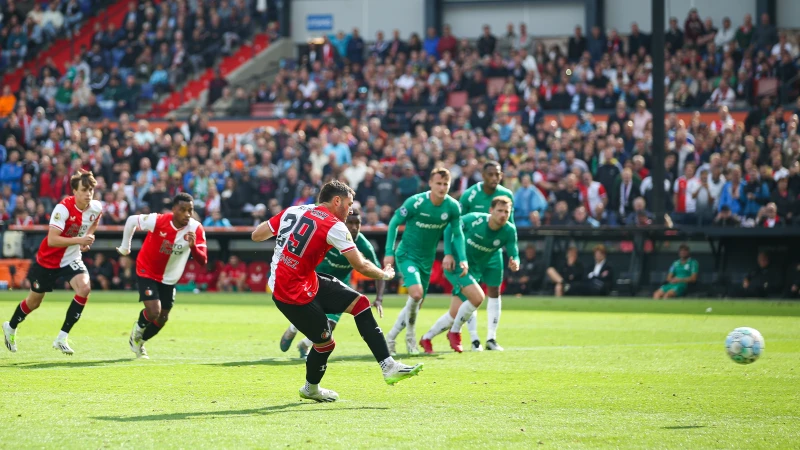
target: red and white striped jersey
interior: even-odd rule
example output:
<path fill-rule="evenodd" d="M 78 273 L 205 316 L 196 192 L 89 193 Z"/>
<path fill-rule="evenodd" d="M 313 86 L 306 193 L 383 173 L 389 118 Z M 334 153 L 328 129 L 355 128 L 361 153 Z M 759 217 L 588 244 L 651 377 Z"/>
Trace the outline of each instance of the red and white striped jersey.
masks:
<path fill-rule="evenodd" d="M 84 237 L 92 224 L 100 219 L 102 212 L 102 203 L 93 199 L 83 212 L 77 208 L 74 196 L 68 196 L 56 205 L 51 215 L 49 226 L 61 231 L 61 237 Z M 81 259 L 82 255 L 79 244 L 66 247 L 51 247 L 48 242 L 48 237 L 44 237 L 36 256 L 36 261 L 40 266 L 51 269 L 55 269 L 67 266 L 72 262 Z"/>
<path fill-rule="evenodd" d="M 137 228 L 148 232 L 137 258 L 137 275 L 168 285 L 174 285 L 180 280 L 191 252 L 188 240 L 187 233 L 195 232 L 195 247 L 202 248 L 207 246 L 203 226 L 197 221 L 191 218 L 188 225 L 179 229 L 174 226 L 172 213 L 160 214 L 137 215 L 138 223 Z"/>
<path fill-rule="evenodd" d="M 587 185 L 585 195 L 587 208 L 590 216 L 594 217 L 597 206 L 603 202 L 603 199 L 607 198 L 607 194 L 605 188 L 600 182 L 592 181 L 588 187 Z"/>
<path fill-rule="evenodd" d="M 276 237 L 276 243 L 271 265 L 271 273 L 268 284 L 276 300 L 290 304 L 307 304 L 313 300 L 318 290 L 318 281 L 315 270 L 329 250 L 334 247 L 343 254 L 356 249 L 351 235 L 345 224 L 323 206 L 301 205 L 288 208 L 267 221 L 271 231 Z"/>

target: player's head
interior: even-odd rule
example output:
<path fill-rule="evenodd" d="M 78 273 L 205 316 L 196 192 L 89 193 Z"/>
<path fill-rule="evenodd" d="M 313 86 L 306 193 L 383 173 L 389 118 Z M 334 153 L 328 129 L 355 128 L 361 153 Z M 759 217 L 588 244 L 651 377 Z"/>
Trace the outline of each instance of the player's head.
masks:
<path fill-rule="evenodd" d="M 494 190 L 499 185 L 503 178 L 503 175 L 501 165 L 496 161 L 488 161 L 483 165 L 482 174 L 483 181 L 485 186 L 489 188 L 490 190 Z"/>
<path fill-rule="evenodd" d="M 189 193 L 181 192 L 176 195 L 173 199 L 172 203 L 173 223 L 179 228 L 181 228 L 188 225 L 194 211 L 193 208 L 193 198 Z"/>
<path fill-rule="evenodd" d="M 354 190 L 341 181 L 334 180 L 325 184 L 320 191 L 318 203 L 328 208 L 340 220 L 345 221 L 349 213 L 354 200 Z"/>
<path fill-rule="evenodd" d="M 81 209 L 84 209 L 92 199 L 94 195 L 94 190 L 98 182 L 90 171 L 81 170 L 73 175 L 70 180 L 70 185 L 77 202 L 81 205 Z"/>
<path fill-rule="evenodd" d="M 689 248 L 687 244 L 681 244 L 679 247 L 679 257 L 684 260 L 689 258 L 690 254 L 690 252 Z"/>
<path fill-rule="evenodd" d="M 360 232 L 362 222 L 360 212 L 358 209 L 352 209 L 345 223 L 353 238 L 356 238 Z"/>
<path fill-rule="evenodd" d="M 490 220 L 494 222 L 497 225 L 502 226 L 506 224 L 510 217 L 512 206 L 511 200 L 507 197 L 497 197 L 492 200 L 490 208 Z"/>
<path fill-rule="evenodd" d="M 451 179 L 451 175 L 448 169 L 442 167 L 433 169 L 429 181 L 429 185 L 432 196 L 439 199 L 443 199 L 449 191 Z"/>

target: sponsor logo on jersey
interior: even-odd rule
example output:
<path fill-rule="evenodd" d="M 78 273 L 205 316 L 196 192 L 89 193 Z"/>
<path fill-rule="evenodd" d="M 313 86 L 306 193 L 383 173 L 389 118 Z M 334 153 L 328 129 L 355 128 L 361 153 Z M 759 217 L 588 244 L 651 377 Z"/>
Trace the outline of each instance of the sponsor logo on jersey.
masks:
<path fill-rule="evenodd" d="M 399 210 L 400 215 L 404 217 L 407 216 L 408 212 L 406 208 L 405 207 L 401 207 Z"/>
<path fill-rule="evenodd" d="M 441 216 L 441 220 L 447 220 L 449 216 L 448 213 L 443 213 Z"/>
<path fill-rule="evenodd" d="M 419 228 L 424 229 L 443 229 L 448 225 L 447 223 L 439 224 L 429 224 L 418 222 L 413 223 Z"/>
<path fill-rule="evenodd" d="M 74 221 L 76 220 L 76 216 L 70 216 L 69 219 L 70 221 Z"/>
<path fill-rule="evenodd" d="M 492 248 L 486 247 L 477 243 L 470 238 L 467 239 L 467 244 L 474 248 L 478 250 L 486 253 L 490 253 L 496 251 L 496 249 Z"/>
<path fill-rule="evenodd" d="M 167 233 L 165 232 L 159 232 L 160 237 L 166 237 L 167 235 Z"/>

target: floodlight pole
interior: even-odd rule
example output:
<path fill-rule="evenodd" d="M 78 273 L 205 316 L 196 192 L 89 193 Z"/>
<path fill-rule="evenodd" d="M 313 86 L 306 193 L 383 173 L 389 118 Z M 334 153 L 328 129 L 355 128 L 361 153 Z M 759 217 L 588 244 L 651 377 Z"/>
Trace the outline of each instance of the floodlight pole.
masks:
<path fill-rule="evenodd" d="M 666 150 L 665 145 L 666 134 L 665 129 L 665 88 L 664 84 L 665 74 L 665 0 L 652 0 L 652 35 L 651 39 L 652 71 L 653 86 L 652 91 L 652 119 L 653 123 L 652 132 L 652 157 L 653 164 L 652 171 L 653 191 L 651 207 L 654 215 L 655 224 L 664 225 L 665 205 L 665 198 L 664 185 L 665 173 L 664 162 Z"/>

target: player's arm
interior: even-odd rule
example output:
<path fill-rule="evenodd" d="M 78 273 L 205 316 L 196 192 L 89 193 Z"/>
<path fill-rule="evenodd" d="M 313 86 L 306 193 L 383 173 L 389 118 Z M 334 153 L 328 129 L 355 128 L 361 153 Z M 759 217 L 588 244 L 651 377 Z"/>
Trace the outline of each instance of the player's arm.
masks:
<path fill-rule="evenodd" d="M 515 272 L 519 270 L 520 266 L 520 262 L 518 244 L 518 240 L 516 228 L 512 226 L 509 230 L 509 237 L 506 244 L 505 249 L 508 254 L 509 258 L 509 268 Z"/>
<path fill-rule="evenodd" d="M 204 228 L 200 224 L 194 233 L 189 233 L 189 242 L 191 255 L 195 261 L 197 261 L 200 265 L 205 266 L 208 261 L 208 251 Z"/>
<path fill-rule="evenodd" d="M 677 264 L 673 264 L 670 268 L 667 275 L 667 280 L 666 278 L 667 283 L 672 283 L 677 282 L 677 280 L 674 275 L 674 271 Z"/>
<path fill-rule="evenodd" d="M 443 237 L 444 247 L 443 269 L 452 272 L 455 268 L 455 259 L 453 256 L 453 245 L 452 241 L 453 237 L 452 227 L 449 223 L 445 229 Z M 467 225 L 476 220 L 478 216 L 473 213 L 469 213 L 460 217 L 459 226 L 462 230 L 462 234 Z"/>
<path fill-rule="evenodd" d="M 58 204 L 54 209 L 49 223 L 50 227 L 47 237 L 47 242 L 50 247 L 61 248 L 69 247 L 73 245 L 91 245 L 94 240 L 94 236 L 88 234 L 82 237 L 72 237 L 60 236 L 65 228 L 67 219 L 69 216 L 69 211 L 63 204 Z"/>
<path fill-rule="evenodd" d="M 94 234 L 98 226 L 99 221 L 101 216 L 99 214 L 97 220 L 94 221 L 87 231 L 85 235 L 86 236 L 94 236 Z M 89 250 L 90 249 L 92 244 L 85 244 L 81 246 L 81 251 L 84 252 Z"/>
<path fill-rule="evenodd" d="M 451 240 L 456 255 L 459 261 L 459 265 L 462 270 L 461 276 L 467 275 L 469 268 L 467 261 L 463 231 L 461 226 L 462 220 L 460 214 L 460 207 L 458 207 L 456 213 L 450 216 L 450 227 L 452 231 L 452 236 Z"/>
<path fill-rule="evenodd" d="M 378 279 L 389 280 L 395 277 L 394 269 L 390 265 L 384 270 L 381 269 L 366 258 L 357 248 L 349 231 L 343 222 L 338 222 L 328 231 L 327 241 L 330 245 L 334 246 L 348 261 L 353 268 L 360 273 L 372 279 Z"/>
<path fill-rule="evenodd" d="M 681 282 L 688 283 L 695 283 L 697 280 L 699 271 L 699 267 L 696 262 L 697 261 L 692 261 L 691 266 L 691 273 L 689 277 L 685 278 L 682 279 Z"/>
<path fill-rule="evenodd" d="M 138 229 L 144 230 L 149 232 L 155 229 L 158 214 L 149 214 L 147 215 L 132 215 L 128 217 L 124 226 L 122 241 L 117 250 L 122 256 L 130 254 L 131 244 L 134 232 Z"/>
<path fill-rule="evenodd" d="M 388 226 L 387 240 L 385 250 L 384 264 L 392 264 L 394 261 L 394 254 L 398 227 L 406 223 L 410 216 L 413 216 L 415 209 L 414 204 L 415 200 L 415 196 L 413 196 L 408 198 L 400 208 L 396 210 Z M 363 271 L 362 274 L 366 275 Z"/>
<path fill-rule="evenodd" d="M 251 239 L 256 242 L 261 242 L 269 239 L 277 235 L 280 226 L 280 222 L 285 210 L 258 225 L 251 235 Z"/>

